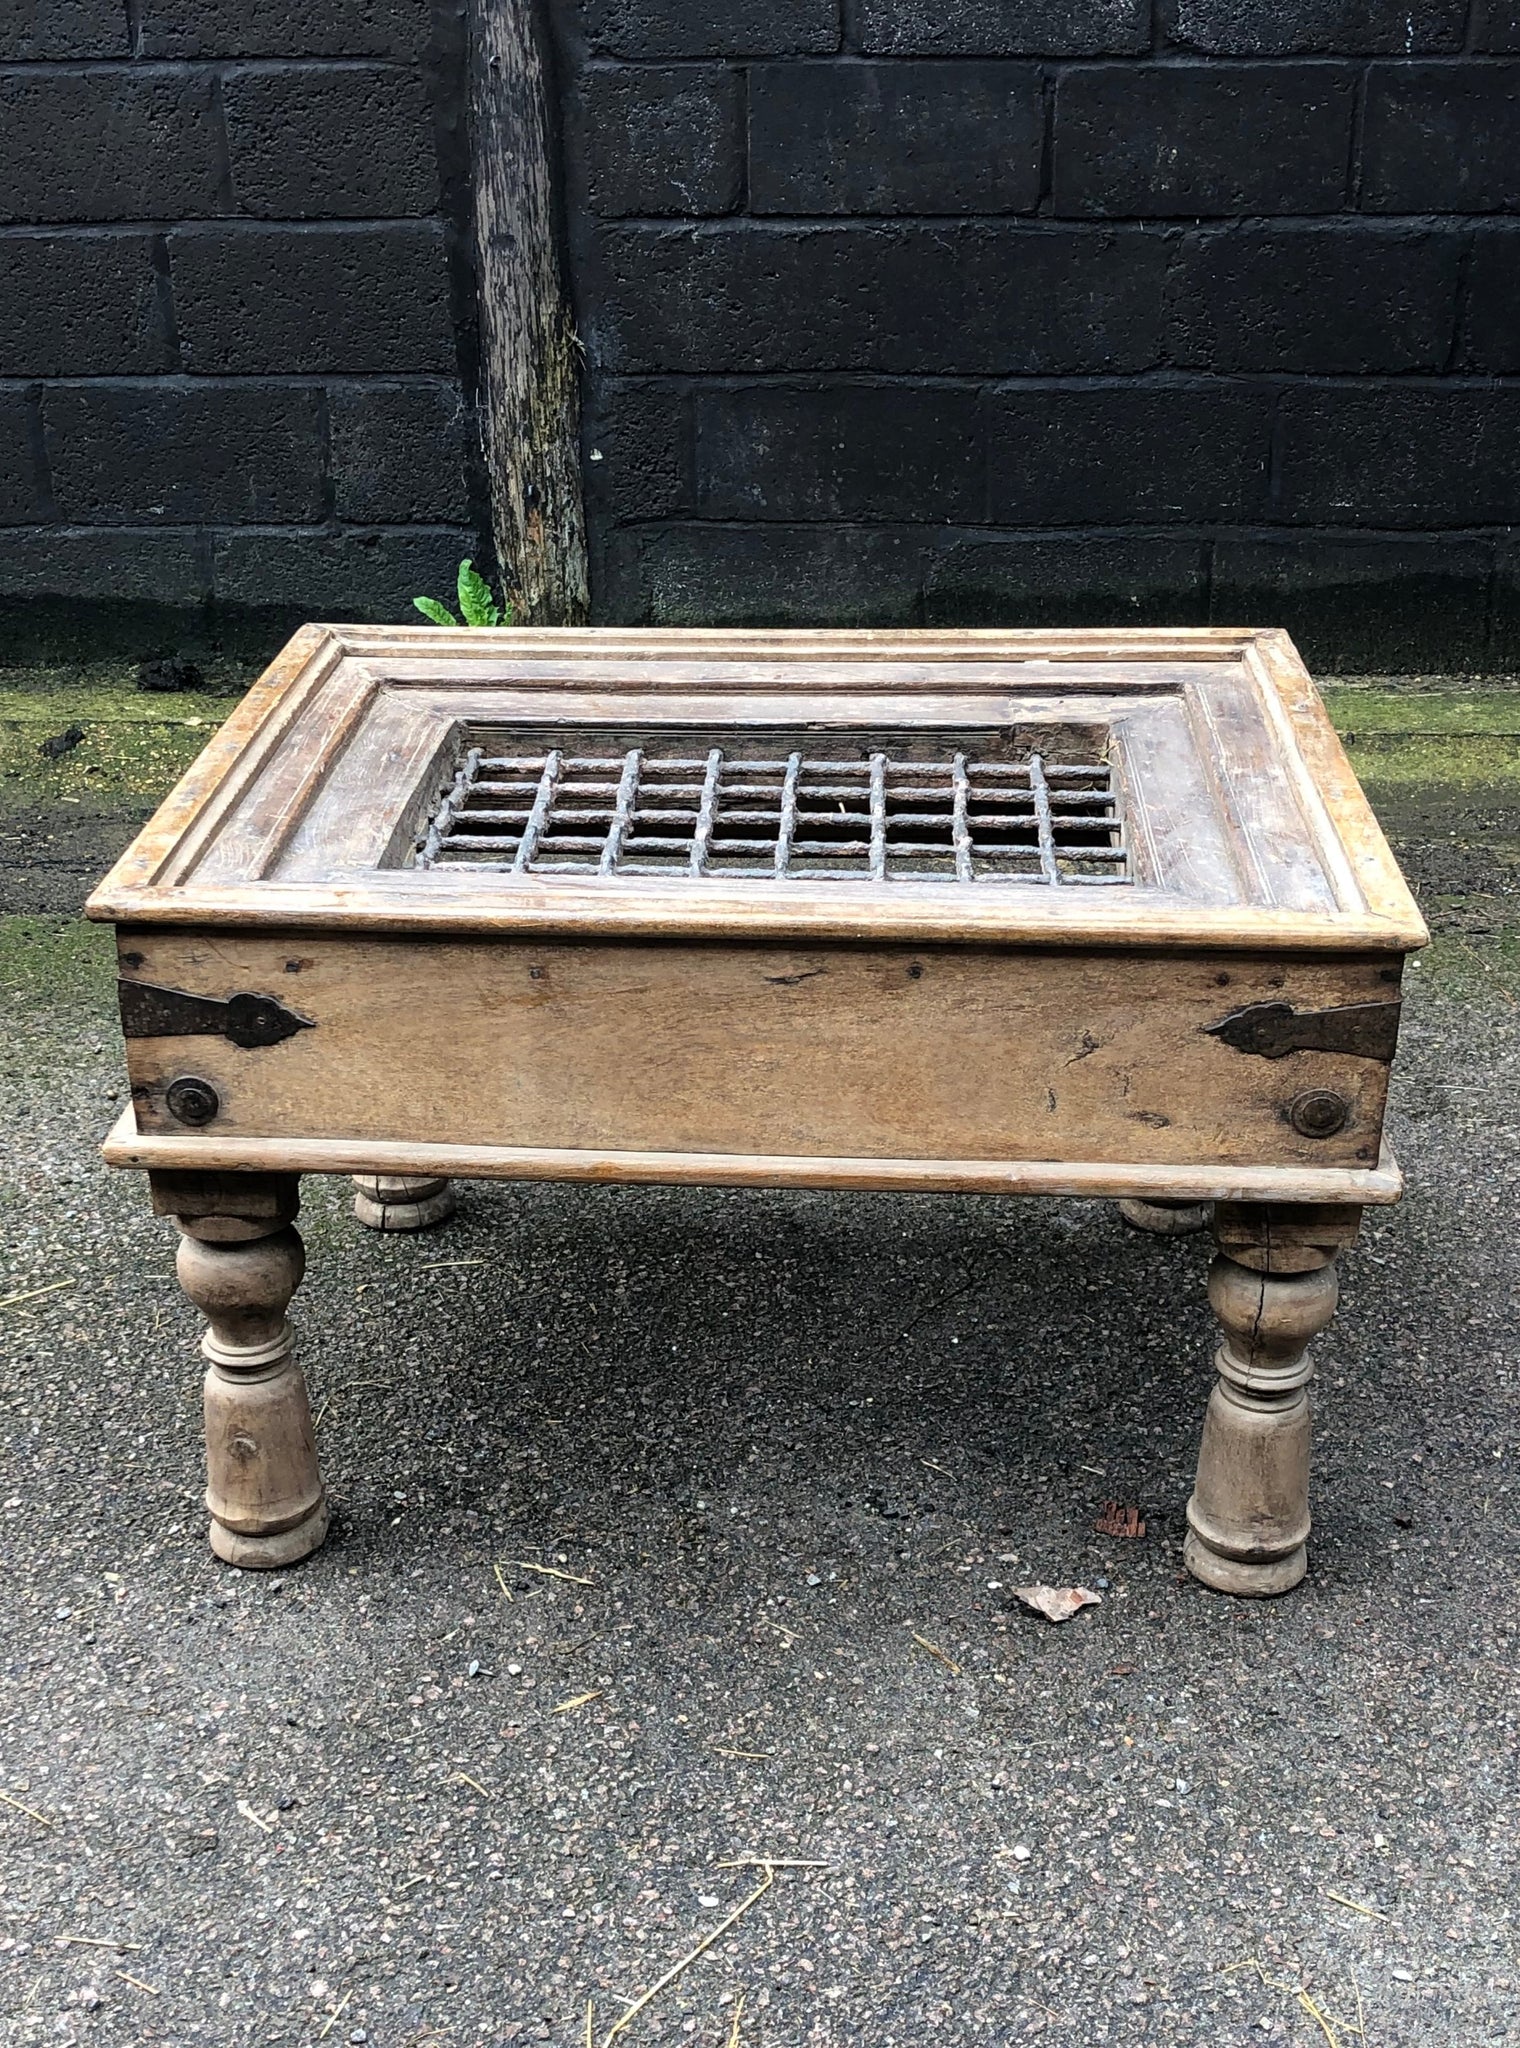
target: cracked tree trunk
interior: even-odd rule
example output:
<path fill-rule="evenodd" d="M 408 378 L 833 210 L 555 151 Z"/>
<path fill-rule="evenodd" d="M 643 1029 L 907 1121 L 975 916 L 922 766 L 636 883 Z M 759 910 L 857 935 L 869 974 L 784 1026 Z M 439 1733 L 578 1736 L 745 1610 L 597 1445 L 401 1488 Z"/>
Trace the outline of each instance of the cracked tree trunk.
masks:
<path fill-rule="evenodd" d="M 476 247 L 479 280 L 486 451 L 498 562 L 519 623 L 557 625 L 584 623 L 589 607 L 586 543 L 578 444 L 579 352 L 560 271 L 555 235 L 552 146 L 534 0 L 473 0 L 471 78 Z"/>

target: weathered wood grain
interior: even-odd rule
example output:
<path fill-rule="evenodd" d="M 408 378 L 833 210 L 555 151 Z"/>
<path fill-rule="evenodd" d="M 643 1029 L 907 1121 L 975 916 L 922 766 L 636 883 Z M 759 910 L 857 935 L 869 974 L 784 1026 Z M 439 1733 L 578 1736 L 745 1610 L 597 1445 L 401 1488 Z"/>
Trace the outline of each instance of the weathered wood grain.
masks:
<path fill-rule="evenodd" d="M 164 1090 L 185 1071 L 210 1081 L 222 1099 L 217 1128 L 228 1135 L 345 1137 L 605 1150 L 922 1158 L 1117 1160 L 1369 1167 L 1376 1163 L 1389 1068 L 1380 1061 L 1309 1051 L 1270 1061 L 1225 1046 L 1207 1028 L 1246 1004 L 1278 1000 L 1313 1010 L 1396 997 L 1397 961 L 1341 958 L 928 948 L 409 941 L 308 935 L 138 931 L 122 935 L 126 975 L 195 994 L 274 993 L 315 1025 L 278 1045 L 243 1049 L 222 1038 L 137 1038 L 128 1043 L 129 1070 L 143 1130 L 173 1128 Z M 1346 1128 L 1325 1140 L 1302 1137 L 1287 1120 L 1288 1104 L 1309 1088 L 1336 1090 L 1348 1103 Z"/>
<path fill-rule="evenodd" d="M 887 941 L 1014 940 L 1029 944 L 1137 944 L 1404 952 L 1425 942 L 1424 927 L 1291 644 L 1281 634 L 1213 631 L 1117 634 L 630 632 L 608 629 L 453 633 L 429 628 L 306 628 L 91 900 L 89 914 L 122 922 L 215 922 L 392 931 L 551 932 L 613 937 L 690 933 L 725 940 L 875 936 Z M 795 724 L 802 701 L 819 722 L 1010 723 L 1056 716 L 1108 719 L 1136 852 L 1136 887 L 1099 890 L 897 884 L 864 892 L 849 884 L 703 881 L 695 890 L 659 878 L 473 877 L 398 869 L 436 765 L 446 761 L 461 721 Z"/>

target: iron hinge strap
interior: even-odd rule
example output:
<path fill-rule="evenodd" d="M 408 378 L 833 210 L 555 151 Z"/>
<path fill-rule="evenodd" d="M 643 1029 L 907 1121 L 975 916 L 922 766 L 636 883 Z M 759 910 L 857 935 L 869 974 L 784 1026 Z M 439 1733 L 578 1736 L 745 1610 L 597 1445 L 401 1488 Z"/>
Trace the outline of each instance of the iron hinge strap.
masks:
<path fill-rule="evenodd" d="M 1286 1000 L 1253 1004 L 1235 1012 L 1204 1030 L 1239 1052 L 1276 1060 L 1299 1050 L 1337 1053 L 1388 1063 L 1395 1055 L 1402 1006 L 1399 1001 L 1372 1002 L 1314 1011 L 1298 1011 Z"/>
<path fill-rule="evenodd" d="M 246 1049 L 277 1044 L 303 1029 L 314 1028 L 314 1020 L 299 1015 L 270 995 L 240 992 L 224 1000 L 123 978 L 118 984 L 123 1034 L 128 1039 L 219 1035 Z"/>

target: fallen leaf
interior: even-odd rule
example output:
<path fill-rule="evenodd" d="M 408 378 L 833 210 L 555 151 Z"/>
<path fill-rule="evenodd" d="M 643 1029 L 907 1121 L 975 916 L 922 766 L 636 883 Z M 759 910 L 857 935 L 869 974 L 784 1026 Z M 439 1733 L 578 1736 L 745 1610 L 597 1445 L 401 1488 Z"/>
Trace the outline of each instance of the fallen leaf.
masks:
<path fill-rule="evenodd" d="M 1082 1586 L 1062 1588 L 1041 1584 L 1014 1589 L 1018 1599 L 1053 1622 L 1065 1622 L 1088 1604 L 1101 1604 L 1101 1595 Z"/>

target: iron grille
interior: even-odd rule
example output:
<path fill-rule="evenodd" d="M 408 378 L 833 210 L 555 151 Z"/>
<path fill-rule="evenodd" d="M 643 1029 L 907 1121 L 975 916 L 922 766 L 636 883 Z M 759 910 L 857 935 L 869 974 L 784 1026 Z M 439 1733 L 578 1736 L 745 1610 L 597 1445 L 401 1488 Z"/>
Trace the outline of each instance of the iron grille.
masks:
<path fill-rule="evenodd" d="M 415 846 L 417 867 L 467 868 L 472 872 L 614 876 L 634 873 L 755 879 L 1029 881 L 1051 884 L 1123 884 L 1131 879 L 1112 767 L 1105 759 L 1059 764 L 1034 751 L 1018 761 L 947 750 L 942 759 L 896 758 L 879 748 L 850 757 L 822 757 L 817 734 L 805 747 L 762 753 L 751 734 L 732 754 L 717 744 L 674 752 L 669 734 L 620 750 L 589 751 L 585 734 L 565 745 L 511 753 L 470 746 Z M 930 752 L 921 732 L 907 739 L 910 753 Z"/>

